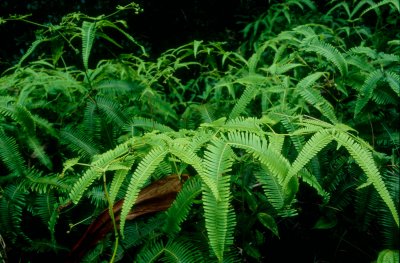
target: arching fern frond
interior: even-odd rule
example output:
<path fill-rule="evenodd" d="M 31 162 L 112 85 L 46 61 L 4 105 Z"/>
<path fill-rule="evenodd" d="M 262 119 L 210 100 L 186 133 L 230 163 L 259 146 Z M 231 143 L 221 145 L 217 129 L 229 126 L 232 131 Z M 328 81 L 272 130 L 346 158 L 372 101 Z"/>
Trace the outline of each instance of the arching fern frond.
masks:
<path fill-rule="evenodd" d="M 340 132 L 341 133 L 333 133 L 332 138 L 336 140 L 339 145 L 343 145 L 368 177 L 368 181 L 373 184 L 375 188 L 384 202 L 388 207 L 397 226 L 399 226 L 399 215 L 393 200 L 390 195 L 384 183 L 370 151 L 363 147 L 348 135 L 348 134 Z"/>
<path fill-rule="evenodd" d="M 132 144 L 131 140 L 119 145 L 114 149 L 108 151 L 100 155 L 96 156 L 95 160 L 90 164 L 90 168 L 85 172 L 73 186 L 69 194 L 71 199 L 74 203 L 78 203 L 85 191 L 94 181 L 107 171 L 109 165 L 114 164 L 121 164 L 121 161 L 123 161 L 123 158 L 119 159 L 117 158 L 124 156 L 129 150 L 129 148 Z M 126 167 L 127 169 L 130 167 Z"/>
<path fill-rule="evenodd" d="M 26 169 L 24 161 L 20 152 L 17 145 L 16 140 L 12 137 L 7 136 L 2 128 L 0 126 L 0 159 L 5 165 L 5 166 L 10 170 L 8 171 L 16 176 L 20 176 L 25 174 L 25 169 Z"/>
<path fill-rule="evenodd" d="M 91 158 L 92 157 L 100 152 L 98 148 L 97 150 L 96 145 L 90 138 L 86 137 L 83 133 L 78 130 L 71 127 L 67 127 L 60 131 L 61 139 L 61 141 L 64 142 L 67 147 L 83 156 L 87 158 Z"/>
<path fill-rule="evenodd" d="M 335 114 L 333 106 L 322 96 L 321 97 L 320 92 L 312 88 L 314 84 L 324 73 L 320 72 L 316 72 L 302 79 L 296 86 L 296 88 L 300 93 L 303 98 L 317 109 L 326 117 L 333 123 L 337 123 L 338 121 Z"/>
<path fill-rule="evenodd" d="M 248 84 L 245 89 L 242 95 L 236 103 L 229 116 L 229 119 L 234 119 L 240 116 L 244 111 L 246 107 L 259 91 L 258 86 L 255 84 Z"/>
<path fill-rule="evenodd" d="M 191 206 L 194 200 L 197 196 L 201 194 L 201 182 L 198 176 L 191 178 L 183 185 L 181 190 L 177 195 L 176 199 L 166 213 L 167 215 L 166 221 L 163 228 L 167 234 L 174 234 L 180 231 L 180 225 L 186 218 L 189 212 Z"/>
<path fill-rule="evenodd" d="M 84 21 L 81 28 L 82 38 L 82 54 L 83 64 L 86 71 L 88 71 L 89 67 L 89 58 L 93 44 L 95 39 L 96 31 L 96 23 L 92 22 Z"/>
<path fill-rule="evenodd" d="M 132 207 L 135 202 L 142 187 L 152 174 L 159 164 L 164 158 L 169 151 L 167 145 L 160 145 L 157 147 L 155 147 L 142 159 L 131 178 L 127 191 L 125 195 L 124 201 L 121 212 L 120 227 L 120 231 L 122 236 L 124 236 L 123 232 L 127 216 Z"/>
<path fill-rule="evenodd" d="M 334 139 L 330 135 L 330 130 L 321 130 L 313 135 L 307 142 L 302 149 L 288 171 L 287 175 L 284 181 L 285 186 L 292 178 L 294 176 L 302 169 L 303 169 L 308 162 L 320 151 Z"/>
<path fill-rule="evenodd" d="M 233 230 L 235 219 L 233 211 L 230 205 L 231 194 L 230 187 L 230 177 L 226 175 L 231 169 L 233 162 L 233 152 L 228 143 L 221 139 L 214 139 L 208 146 L 204 156 L 204 172 L 206 177 L 208 177 L 218 190 L 219 196 L 215 196 L 209 187 L 205 183 L 203 186 L 203 196 L 204 214 L 210 247 L 211 247 L 219 262 L 222 262 L 224 257 L 224 253 L 228 246 L 233 243 Z"/>
<path fill-rule="evenodd" d="M 133 134 L 134 134 L 134 130 L 136 127 L 144 129 L 146 131 L 150 131 L 157 130 L 161 132 L 171 132 L 174 130 L 173 129 L 154 120 L 146 118 L 138 117 L 133 117 L 132 119 L 128 121 L 128 123 L 124 126 L 124 130 Z"/>
<path fill-rule="evenodd" d="M 18 185 L 10 184 L 5 187 L 0 200 L 0 226 L 4 234 L 5 232 L 10 239 L 12 243 L 15 243 L 20 236 L 25 241 L 31 242 L 30 238 L 25 235 L 23 231 L 22 225 L 23 215 L 24 210 L 27 204 L 26 197 L 28 192 L 22 189 Z"/>
<path fill-rule="evenodd" d="M 96 105 L 100 111 L 104 114 L 106 120 L 117 125 L 122 128 L 126 124 L 127 120 L 125 113 L 122 109 L 120 105 L 116 102 L 108 98 L 104 97 L 97 96 L 95 99 L 96 103 Z"/>
<path fill-rule="evenodd" d="M 357 116 L 368 102 L 371 98 L 375 88 L 376 88 L 378 82 L 384 78 L 384 75 L 382 70 L 379 69 L 372 72 L 368 75 L 361 88 L 359 95 L 357 99 L 355 108 L 354 112 L 354 116 Z"/>
<path fill-rule="evenodd" d="M 204 262 L 204 259 L 198 249 L 199 248 L 194 247 L 192 243 L 184 240 L 169 240 L 165 246 L 162 242 L 154 242 L 150 243 L 141 250 L 137 256 L 136 262 L 141 263 L 145 263 L 158 262 L 158 259 L 160 259 L 164 262 L 173 262 L 177 263 L 192 262 Z"/>
<path fill-rule="evenodd" d="M 256 173 L 256 177 L 258 181 L 262 184 L 262 187 L 266 196 L 267 196 L 268 200 L 273 207 L 275 209 L 278 211 L 284 207 L 285 203 L 285 197 L 283 192 L 282 185 L 281 185 L 276 177 L 269 174 L 267 170 L 269 168 L 265 168 Z"/>

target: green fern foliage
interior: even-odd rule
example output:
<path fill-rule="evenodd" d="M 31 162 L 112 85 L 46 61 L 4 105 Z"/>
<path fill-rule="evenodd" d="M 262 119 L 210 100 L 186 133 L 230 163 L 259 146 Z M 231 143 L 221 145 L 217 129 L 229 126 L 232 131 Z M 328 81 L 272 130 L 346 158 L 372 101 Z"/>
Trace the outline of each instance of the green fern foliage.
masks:
<path fill-rule="evenodd" d="M 230 172 L 233 161 L 233 152 L 229 145 L 221 139 L 215 139 L 208 145 L 204 160 L 205 174 L 217 188 L 219 195 L 215 197 L 213 193 L 206 185 L 203 185 L 203 196 L 204 214 L 209 241 L 211 247 L 219 262 L 223 262 L 224 257 L 224 253 L 233 242 L 233 229 L 235 222 L 235 217 L 232 209 L 230 205 L 231 194 L 230 189 L 230 177 L 226 174 Z"/>
<path fill-rule="evenodd" d="M 193 177 L 188 180 L 184 185 L 182 189 L 177 196 L 175 201 L 167 211 L 167 217 L 166 222 L 163 229 L 166 233 L 170 234 L 174 234 L 178 233 L 181 229 L 180 225 L 186 218 L 189 212 L 190 208 L 194 201 L 201 193 L 201 182 L 198 177 Z"/>
<path fill-rule="evenodd" d="M 123 232 L 125 224 L 126 217 L 131 209 L 136 200 L 138 196 L 139 192 L 145 183 L 149 178 L 157 167 L 162 161 L 168 152 L 168 147 L 165 145 L 159 145 L 158 147 L 154 147 L 142 160 L 139 164 L 134 173 L 129 183 L 127 191 L 125 195 L 124 202 L 122 207 L 121 214 L 120 228 L 122 236 L 124 236 Z"/>
<path fill-rule="evenodd" d="M 167 262 L 203 262 L 203 258 L 196 247 L 194 247 L 191 243 L 184 240 L 169 240 L 165 245 L 161 242 L 150 243 L 150 244 L 141 250 L 137 256 L 137 262 L 156 262 L 160 260 Z"/>
<path fill-rule="evenodd" d="M 18 148 L 18 146 L 15 139 L 6 135 L 3 129 L 0 127 L 0 159 L 5 165 L 9 170 L 9 171 L 12 175 L 19 176 L 23 175 L 25 172 L 25 166 L 23 158 Z"/>
<path fill-rule="evenodd" d="M 82 58 L 84 67 L 87 72 L 89 68 L 89 57 L 92 49 L 96 34 L 96 23 L 92 22 L 84 21 L 82 24 L 81 32 L 82 34 Z"/>

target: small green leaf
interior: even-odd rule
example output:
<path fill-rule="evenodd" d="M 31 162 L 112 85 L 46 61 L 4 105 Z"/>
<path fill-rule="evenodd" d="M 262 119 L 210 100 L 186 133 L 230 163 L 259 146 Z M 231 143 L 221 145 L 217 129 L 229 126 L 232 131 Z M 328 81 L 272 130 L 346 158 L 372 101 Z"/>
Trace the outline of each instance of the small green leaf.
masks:
<path fill-rule="evenodd" d="M 260 222 L 267 228 L 272 231 L 273 234 L 279 238 L 279 232 L 278 227 L 276 223 L 274 218 L 266 213 L 258 213 L 257 216 Z"/>
<path fill-rule="evenodd" d="M 337 222 L 337 221 L 336 217 L 333 218 L 321 217 L 316 223 L 313 228 L 316 229 L 330 229 L 336 226 Z"/>

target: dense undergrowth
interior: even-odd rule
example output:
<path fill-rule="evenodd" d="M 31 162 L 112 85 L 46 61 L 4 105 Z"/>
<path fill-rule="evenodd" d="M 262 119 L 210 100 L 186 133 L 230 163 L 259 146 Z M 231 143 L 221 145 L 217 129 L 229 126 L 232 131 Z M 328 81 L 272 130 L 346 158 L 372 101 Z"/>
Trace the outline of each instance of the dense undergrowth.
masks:
<path fill-rule="evenodd" d="M 244 27 L 241 45 L 232 49 L 230 43 L 195 41 L 166 51 L 156 59 L 149 58 L 145 48 L 124 30 L 124 21 L 113 21 L 113 14 L 91 17 L 78 13 L 67 14 L 58 25 L 38 25 L 37 38 L 18 64 L 3 73 L 0 79 L 0 236 L 5 241 L 0 254 L 6 262 L 31 262 L 65 260 L 72 262 L 159 262 L 287 262 L 294 258 L 303 262 L 396 262 L 399 244 L 399 133 L 400 31 L 398 26 L 400 9 L 398 1 L 333 1 L 317 6 L 312 0 L 274 1 L 266 11 Z M 103 60 L 97 56 L 108 49 L 98 50 L 97 45 L 120 47 L 119 37 L 137 47 L 137 53 L 121 54 L 112 59 Z M 168 185 L 168 196 L 163 191 L 162 178 L 179 178 L 179 184 Z M 117 8 L 116 12 L 141 12 L 139 5 L 132 4 Z M 26 21 L 26 16 L 12 16 L 0 20 L 4 27 L 13 20 Z M 78 242 L 85 232 L 91 241 Z M 103 218 L 109 222 L 108 229 L 100 223 Z M 174 203 L 161 206 L 163 199 Z M 136 215 L 141 208 L 144 215 Z M 90 56 L 96 48 L 96 57 Z"/>

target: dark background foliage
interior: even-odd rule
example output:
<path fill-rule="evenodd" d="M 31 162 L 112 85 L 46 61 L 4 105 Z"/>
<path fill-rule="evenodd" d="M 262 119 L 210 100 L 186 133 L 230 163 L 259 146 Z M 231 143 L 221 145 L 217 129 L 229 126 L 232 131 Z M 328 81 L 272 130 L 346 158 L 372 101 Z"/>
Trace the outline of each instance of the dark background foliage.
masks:
<path fill-rule="evenodd" d="M 229 40 L 230 44 L 235 43 L 240 37 L 240 31 L 245 23 L 266 9 L 268 5 L 268 0 L 253 0 L 249 1 L 235 0 L 222 0 L 218 1 L 208 0 L 175 0 L 169 1 L 155 0 L 149 1 L 142 0 L 136 1 L 145 11 L 138 15 L 127 12 L 120 13 L 118 18 L 127 21 L 128 27 L 127 31 L 149 50 L 151 55 L 156 57 L 163 51 L 183 44 L 195 39 L 218 41 L 225 41 Z M 92 16 L 112 13 L 117 5 L 126 5 L 132 1 L 126 0 L 113 1 L 109 0 L 76 0 L 66 1 L 36 0 L 32 1 L 22 0 L 5 0 L 0 2 L 0 17 L 6 18 L 10 15 L 16 14 L 20 15 L 31 14 L 30 20 L 40 23 L 48 23 L 57 24 L 64 15 L 73 12 L 80 12 Z M 19 22 L 10 22 L 5 25 L 0 26 L 0 34 L 9 37 L 0 42 L 0 67 L 1 71 L 11 66 L 25 53 L 31 42 L 35 40 L 35 34 L 36 26 L 18 21 Z"/>

